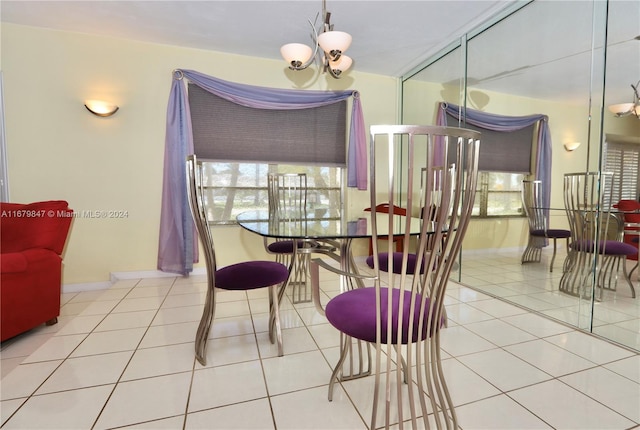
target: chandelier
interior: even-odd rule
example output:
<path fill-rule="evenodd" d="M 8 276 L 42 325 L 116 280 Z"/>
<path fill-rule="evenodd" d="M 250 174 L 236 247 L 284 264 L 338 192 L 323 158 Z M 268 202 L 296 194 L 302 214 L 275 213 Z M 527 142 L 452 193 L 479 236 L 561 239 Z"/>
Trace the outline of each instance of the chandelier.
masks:
<path fill-rule="evenodd" d="M 312 31 L 313 49 L 307 45 L 299 43 L 291 43 L 283 45 L 280 49 L 281 54 L 288 64 L 290 69 L 298 71 L 308 68 L 314 61 L 320 52 L 320 61 L 323 65 L 323 72 L 327 72 L 334 78 L 339 78 L 342 73 L 350 68 L 352 62 L 351 58 L 343 54 L 351 44 L 352 36 L 345 32 L 333 30 L 333 26 L 330 22 L 331 13 L 326 11 L 326 0 L 322 0 L 322 15 L 323 21 L 320 29 L 316 29 L 315 23 L 309 21 Z M 315 17 L 317 22 L 318 16 Z"/>
<path fill-rule="evenodd" d="M 609 110 L 617 116 L 615 117 L 623 117 L 633 115 L 640 119 L 640 96 L 638 90 L 639 85 L 640 87 L 640 81 L 635 85 L 631 84 L 634 93 L 633 98 L 631 103 L 625 103 L 613 105 L 609 106 Z"/>

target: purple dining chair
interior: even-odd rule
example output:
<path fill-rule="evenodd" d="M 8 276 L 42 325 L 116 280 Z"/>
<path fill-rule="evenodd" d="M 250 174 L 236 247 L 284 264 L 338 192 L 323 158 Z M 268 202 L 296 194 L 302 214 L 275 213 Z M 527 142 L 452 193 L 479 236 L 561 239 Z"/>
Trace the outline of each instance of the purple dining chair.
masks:
<path fill-rule="evenodd" d="M 186 162 L 188 197 L 193 219 L 202 245 L 206 263 L 208 285 L 204 309 L 196 335 L 195 346 L 195 354 L 197 359 L 202 365 L 206 365 L 206 348 L 209 332 L 215 315 L 216 299 L 217 290 L 251 290 L 261 288 L 269 288 L 269 334 L 271 343 L 277 343 L 279 357 L 283 355 L 283 346 L 280 320 L 278 291 L 285 283 L 289 275 L 288 267 L 278 262 L 272 261 L 250 261 L 242 262 L 223 267 L 217 266 L 214 243 L 207 217 L 203 194 L 202 166 L 197 160 L 195 155 L 189 155 Z"/>
<path fill-rule="evenodd" d="M 344 271 L 321 259 L 313 259 L 311 265 L 312 287 L 317 298 L 320 268 L 340 274 L 343 278 L 357 278 L 366 286 L 350 288 L 355 283 L 341 282 L 346 290 L 331 298 L 321 311 L 341 335 L 341 354 L 329 381 L 329 401 L 337 381 L 354 378 L 345 370 L 353 359 L 346 360 L 361 341 L 375 347 L 370 428 L 388 427 L 402 423 L 416 427 L 458 428 L 458 421 L 441 365 L 440 335 L 445 329 L 444 300 L 447 286 L 471 216 L 477 181 L 477 168 L 480 133 L 459 128 L 411 125 L 382 125 L 371 127 L 370 148 L 370 198 L 372 207 L 383 201 L 396 201 L 396 192 L 406 196 L 407 217 L 370 215 L 373 249 L 373 276 Z M 411 236 L 417 245 L 410 251 L 406 245 L 400 254 L 394 254 L 393 238 L 400 234 L 407 245 Z M 421 168 L 427 169 L 427 184 L 423 187 L 415 186 Z M 393 255 L 384 271 L 379 257 L 382 252 Z M 423 202 L 440 201 L 434 214 Z M 436 168 L 442 170 L 441 183 L 435 184 L 434 177 Z M 406 153 L 403 167 L 396 158 Z M 377 241 L 385 238 L 385 249 L 381 249 Z M 415 255 L 415 265 L 409 257 L 410 253 Z"/>

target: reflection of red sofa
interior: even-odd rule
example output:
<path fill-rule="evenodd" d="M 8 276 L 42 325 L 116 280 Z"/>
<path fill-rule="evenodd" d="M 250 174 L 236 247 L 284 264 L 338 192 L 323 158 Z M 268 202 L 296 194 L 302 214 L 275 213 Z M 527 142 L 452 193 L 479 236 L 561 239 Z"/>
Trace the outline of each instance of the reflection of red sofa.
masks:
<path fill-rule="evenodd" d="M 633 223 L 637 224 L 640 223 L 640 202 L 633 200 L 621 200 L 616 204 L 612 206 L 622 212 L 624 212 L 623 217 L 623 221 L 626 223 Z M 625 230 L 628 231 L 624 235 L 623 241 L 638 247 L 638 241 L 639 233 L 633 233 L 633 231 L 637 231 L 639 227 L 626 227 Z M 632 256 L 628 256 L 627 259 L 634 260 L 638 260 L 638 254 Z"/>
<path fill-rule="evenodd" d="M 28 204 L 0 203 L 0 342 L 29 330 L 43 323 L 56 324 L 60 309 L 62 259 L 61 255 L 66 241 L 73 214 L 66 201 L 48 201 Z"/>

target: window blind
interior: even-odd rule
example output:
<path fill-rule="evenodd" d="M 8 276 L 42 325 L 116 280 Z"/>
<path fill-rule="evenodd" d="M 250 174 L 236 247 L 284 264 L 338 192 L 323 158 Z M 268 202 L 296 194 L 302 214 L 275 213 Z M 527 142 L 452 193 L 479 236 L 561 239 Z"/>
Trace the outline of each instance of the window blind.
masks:
<path fill-rule="evenodd" d="M 530 173 L 534 139 L 534 133 L 537 125 L 535 124 L 516 131 L 506 132 L 489 130 L 466 123 L 459 126 L 465 128 L 475 130 L 481 132 L 481 141 L 479 155 L 479 171 L 515 173 Z M 459 120 L 448 114 L 447 115 L 447 124 L 457 124 Z"/>
<path fill-rule="evenodd" d="M 346 167 L 346 124 L 347 102 L 343 101 L 320 107 L 307 109 L 275 110 L 250 108 L 233 103 L 214 95 L 194 84 L 188 86 L 195 154 L 202 160 L 300 164 L 309 164 Z"/>
<path fill-rule="evenodd" d="M 607 147 L 605 167 L 604 171 L 613 172 L 613 186 L 611 202 L 604 201 L 604 205 L 614 204 L 623 199 L 630 200 L 638 200 L 640 157 L 640 149 L 637 145 L 616 143 L 608 143 Z"/>

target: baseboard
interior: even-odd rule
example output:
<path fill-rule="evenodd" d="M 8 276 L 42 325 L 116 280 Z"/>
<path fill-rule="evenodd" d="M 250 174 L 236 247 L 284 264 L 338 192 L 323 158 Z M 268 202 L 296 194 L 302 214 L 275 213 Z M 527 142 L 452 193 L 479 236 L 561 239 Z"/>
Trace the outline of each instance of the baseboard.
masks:
<path fill-rule="evenodd" d="M 64 284 L 62 286 L 62 293 L 73 293 L 85 291 L 91 291 L 107 289 L 111 287 L 115 283 L 120 280 L 138 279 L 145 278 L 177 277 L 181 275 L 164 272 L 157 270 L 151 270 L 149 271 L 112 272 L 111 272 L 109 281 L 96 282 L 92 283 Z M 202 267 L 203 268 L 194 268 L 190 275 L 206 275 L 206 268 Z"/>
<path fill-rule="evenodd" d="M 74 293 L 86 291 L 94 291 L 107 289 L 111 287 L 112 283 L 108 281 L 104 281 L 102 282 L 89 283 L 67 284 L 63 284 L 61 289 L 62 293 Z"/>

